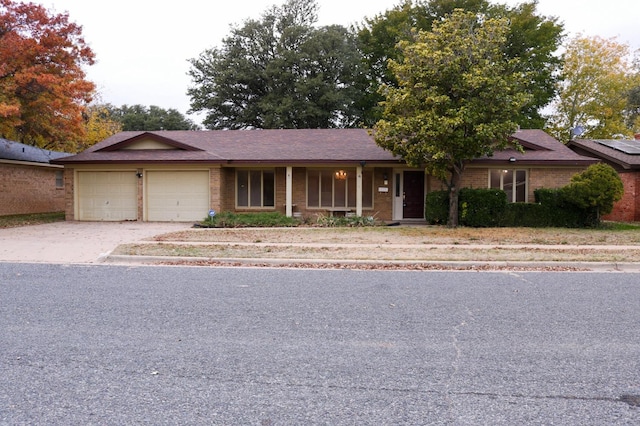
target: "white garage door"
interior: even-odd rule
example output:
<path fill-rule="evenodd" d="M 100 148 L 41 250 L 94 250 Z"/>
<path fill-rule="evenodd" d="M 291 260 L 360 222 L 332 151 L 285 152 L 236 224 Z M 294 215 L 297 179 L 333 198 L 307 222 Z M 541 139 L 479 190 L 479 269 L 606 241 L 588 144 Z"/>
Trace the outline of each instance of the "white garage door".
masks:
<path fill-rule="evenodd" d="M 147 209 L 147 221 L 200 221 L 207 216 L 209 209 L 209 171 L 148 171 L 146 175 L 146 189 L 145 193 Z"/>
<path fill-rule="evenodd" d="M 137 220 L 137 178 L 134 170 L 130 171 L 78 172 L 77 178 L 78 204 L 78 220 L 99 220 L 110 221 Z"/>

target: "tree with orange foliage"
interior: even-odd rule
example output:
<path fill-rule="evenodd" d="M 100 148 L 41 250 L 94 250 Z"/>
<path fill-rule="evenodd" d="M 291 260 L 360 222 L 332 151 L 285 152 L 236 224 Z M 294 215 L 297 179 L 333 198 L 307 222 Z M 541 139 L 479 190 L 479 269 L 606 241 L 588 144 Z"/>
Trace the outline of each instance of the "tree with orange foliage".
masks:
<path fill-rule="evenodd" d="M 82 38 L 82 27 L 70 21 L 68 13 L 56 14 L 37 4 L 17 2 L 12 0 L 0 0 L 0 137 L 44 148 L 74 152 L 81 143 L 85 135 L 83 113 L 95 90 L 95 85 L 87 79 L 82 66 L 94 64 L 94 54 Z"/>

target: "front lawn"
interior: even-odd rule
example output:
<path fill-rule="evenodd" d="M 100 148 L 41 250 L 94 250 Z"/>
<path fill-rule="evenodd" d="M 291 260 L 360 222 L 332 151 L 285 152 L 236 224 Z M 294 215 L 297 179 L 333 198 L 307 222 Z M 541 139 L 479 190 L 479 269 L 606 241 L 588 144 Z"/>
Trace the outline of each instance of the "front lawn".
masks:
<path fill-rule="evenodd" d="M 0 216 L 0 228 L 10 228 L 17 227 L 64 221 L 65 219 L 65 212 L 54 212 L 52 213 L 46 213 L 30 214 L 16 215 Z"/>

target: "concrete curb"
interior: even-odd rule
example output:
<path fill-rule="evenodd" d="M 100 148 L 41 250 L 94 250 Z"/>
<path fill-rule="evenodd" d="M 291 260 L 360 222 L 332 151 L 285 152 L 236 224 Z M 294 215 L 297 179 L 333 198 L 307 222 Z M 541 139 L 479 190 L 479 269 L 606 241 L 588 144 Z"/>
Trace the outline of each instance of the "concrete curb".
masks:
<path fill-rule="evenodd" d="M 439 269 L 450 270 L 552 270 L 603 272 L 625 272 L 636 273 L 640 272 L 640 263 L 584 262 L 556 262 L 476 261 L 391 261 L 369 260 L 327 259 L 285 259 L 263 258 L 220 258 L 198 257 L 162 256 L 106 255 L 99 260 L 104 263 L 152 265 L 167 264 L 220 264 L 214 266 L 231 267 L 248 267 L 252 266 L 271 267 L 283 267 L 299 265 L 309 268 L 333 266 L 337 268 L 365 266 L 372 270 L 376 264 L 382 267 L 413 270 L 423 268 L 427 270 L 435 270 Z"/>

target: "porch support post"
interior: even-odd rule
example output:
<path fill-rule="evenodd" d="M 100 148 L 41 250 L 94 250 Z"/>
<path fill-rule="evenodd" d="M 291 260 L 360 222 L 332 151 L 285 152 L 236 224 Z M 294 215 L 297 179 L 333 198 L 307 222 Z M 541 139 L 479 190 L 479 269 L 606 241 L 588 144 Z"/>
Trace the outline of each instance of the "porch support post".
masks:
<path fill-rule="evenodd" d="M 357 166 L 356 171 L 356 216 L 361 217 L 362 215 L 362 207 L 363 185 L 363 180 L 362 176 L 363 172 L 363 166 Z"/>
<path fill-rule="evenodd" d="M 286 169 L 286 217 L 292 217 L 293 213 L 293 198 L 292 193 L 293 189 L 292 180 L 292 166 L 287 166 Z"/>

